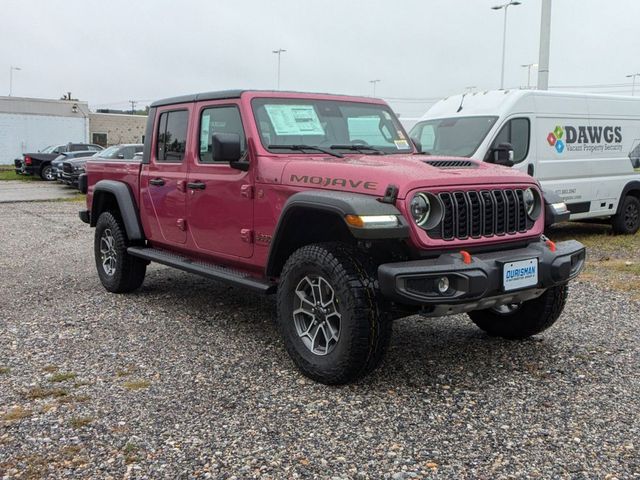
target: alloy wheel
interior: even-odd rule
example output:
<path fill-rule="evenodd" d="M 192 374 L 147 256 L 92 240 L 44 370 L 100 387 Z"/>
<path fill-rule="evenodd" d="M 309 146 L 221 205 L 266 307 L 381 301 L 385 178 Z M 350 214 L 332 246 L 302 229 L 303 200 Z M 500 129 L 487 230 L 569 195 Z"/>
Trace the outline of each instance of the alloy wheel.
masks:
<path fill-rule="evenodd" d="M 105 273 L 110 276 L 115 275 L 117 255 L 115 249 L 115 241 L 111 229 L 107 228 L 103 232 L 100 239 L 100 250 L 102 265 L 102 267 Z"/>

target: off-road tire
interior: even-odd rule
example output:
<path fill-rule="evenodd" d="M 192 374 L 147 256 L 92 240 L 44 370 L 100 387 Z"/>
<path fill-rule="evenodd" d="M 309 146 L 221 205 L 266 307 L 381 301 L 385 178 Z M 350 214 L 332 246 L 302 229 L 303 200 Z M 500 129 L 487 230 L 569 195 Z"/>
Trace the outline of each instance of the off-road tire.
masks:
<path fill-rule="evenodd" d="M 99 215 L 96 225 L 94 243 L 94 255 L 99 278 L 106 290 L 113 293 L 125 293 L 133 291 L 141 286 L 145 278 L 147 261 L 131 256 L 126 251 L 130 243 L 120 216 L 117 212 L 106 211 Z M 107 273 L 103 264 L 101 245 L 105 231 L 109 232 L 113 242 L 113 250 L 115 254 L 114 269 L 112 274 Z"/>
<path fill-rule="evenodd" d="M 638 198 L 629 195 L 624 198 L 620 209 L 620 213 L 612 217 L 612 224 L 614 233 L 619 234 L 635 234 L 640 228 L 640 201 Z"/>
<path fill-rule="evenodd" d="M 509 313 L 499 313 L 491 309 L 474 311 L 467 313 L 472 321 L 481 329 L 491 336 L 495 336 L 510 339 L 524 339 L 541 332 L 552 326 L 560 316 L 564 308 L 568 293 L 567 284 L 547 289 L 540 297 L 522 303 L 519 308 Z"/>
<path fill-rule="evenodd" d="M 49 164 L 44 166 L 43 166 L 41 170 L 40 171 L 40 176 L 42 180 L 49 181 L 54 181 L 56 177 L 53 177 L 52 171 L 53 167 Z"/>
<path fill-rule="evenodd" d="M 392 329 L 392 321 L 384 310 L 377 284 L 377 270 L 374 264 L 356 248 L 342 243 L 323 243 L 305 246 L 294 252 L 287 261 L 282 272 L 277 295 L 278 316 L 277 321 L 287 351 L 294 362 L 304 375 L 316 381 L 326 384 L 344 384 L 357 380 L 373 370 L 380 362 L 388 346 Z M 297 331 L 294 319 L 295 302 L 297 298 L 296 289 L 304 277 L 322 276 L 332 288 L 341 316 L 339 338 L 333 349 L 324 355 L 317 355 L 306 346 Z"/>

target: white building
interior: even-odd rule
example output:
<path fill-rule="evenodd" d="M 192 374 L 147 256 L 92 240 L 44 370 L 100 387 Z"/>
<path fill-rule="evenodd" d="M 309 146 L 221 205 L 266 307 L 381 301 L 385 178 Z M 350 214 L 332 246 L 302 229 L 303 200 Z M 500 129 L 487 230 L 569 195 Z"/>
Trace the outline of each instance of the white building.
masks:
<path fill-rule="evenodd" d="M 86 102 L 76 101 L 0 96 L 0 164 L 6 164 L 13 163 L 13 159 L 21 157 L 22 153 L 38 151 L 51 144 L 60 144 L 70 142 L 80 143 L 89 141 L 90 124 L 89 119 L 89 109 Z"/>

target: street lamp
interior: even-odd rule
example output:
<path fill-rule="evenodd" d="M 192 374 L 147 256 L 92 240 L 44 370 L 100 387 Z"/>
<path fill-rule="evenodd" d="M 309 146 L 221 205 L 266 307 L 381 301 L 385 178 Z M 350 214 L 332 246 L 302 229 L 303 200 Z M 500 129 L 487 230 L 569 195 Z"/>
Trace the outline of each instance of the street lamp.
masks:
<path fill-rule="evenodd" d="M 281 58 L 281 54 L 285 52 L 286 52 L 286 50 L 281 48 L 277 50 L 273 50 L 272 53 L 277 54 L 278 58 L 277 77 L 277 89 L 280 90 L 280 78 Z"/>
<path fill-rule="evenodd" d="M 373 95 L 371 96 L 375 97 L 376 95 L 376 85 L 379 81 L 380 83 L 380 79 L 376 79 L 374 80 L 370 80 L 369 83 L 371 83 L 373 87 Z"/>
<path fill-rule="evenodd" d="M 12 96 L 12 85 L 13 71 L 19 71 L 22 69 L 19 67 L 10 66 L 10 81 L 9 96 Z"/>
<path fill-rule="evenodd" d="M 635 74 L 626 75 L 626 78 L 632 78 L 632 95 L 633 97 L 635 93 L 635 89 L 636 77 L 640 76 L 640 73 L 633 73 Z"/>
<path fill-rule="evenodd" d="M 504 19 L 503 36 L 502 59 L 501 80 L 500 89 L 504 89 L 504 78 L 505 64 L 506 42 L 507 14 L 508 6 L 516 6 L 522 3 L 519 1 L 510 1 L 510 2 L 492 7 L 491 6 L 492 10 L 499 10 L 504 9 Z"/>
<path fill-rule="evenodd" d="M 533 68 L 537 68 L 539 64 L 533 63 L 529 64 L 524 64 L 520 66 L 528 69 L 528 72 L 527 89 L 530 89 L 530 79 L 531 69 Z"/>

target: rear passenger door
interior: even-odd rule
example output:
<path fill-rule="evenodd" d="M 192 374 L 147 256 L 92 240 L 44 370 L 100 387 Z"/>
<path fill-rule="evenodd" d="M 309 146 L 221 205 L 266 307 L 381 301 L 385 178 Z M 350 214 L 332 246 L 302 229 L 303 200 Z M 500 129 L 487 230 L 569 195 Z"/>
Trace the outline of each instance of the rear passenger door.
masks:
<path fill-rule="evenodd" d="M 186 180 L 189 160 L 193 153 L 186 147 L 189 130 L 189 120 L 191 105 L 187 106 L 170 106 L 157 110 L 152 148 L 148 168 L 143 169 L 141 177 L 141 195 L 146 217 L 149 221 L 149 237 L 153 242 L 174 245 L 184 244 L 187 238 L 186 229 Z"/>

